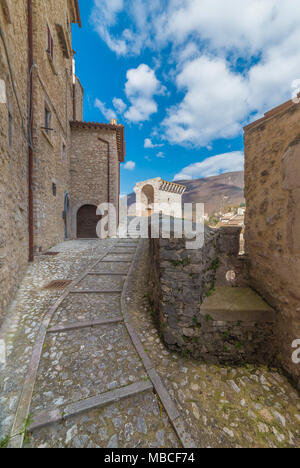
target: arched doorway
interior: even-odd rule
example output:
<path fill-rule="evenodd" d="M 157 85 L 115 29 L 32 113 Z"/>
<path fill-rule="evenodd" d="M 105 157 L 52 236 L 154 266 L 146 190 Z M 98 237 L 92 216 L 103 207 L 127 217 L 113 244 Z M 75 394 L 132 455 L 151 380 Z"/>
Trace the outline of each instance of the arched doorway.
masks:
<path fill-rule="evenodd" d="M 151 216 L 154 210 L 154 188 L 152 185 L 148 184 L 143 187 L 141 194 L 141 200 L 143 208 L 143 216 Z"/>
<path fill-rule="evenodd" d="M 82 239 L 93 239 L 97 238 L 96 228 L 97 224 L 101 218 L 101 216 L 96 215 L 97 206 L 91 205 L 84 205 L 78 210 L 77 217 L 77 238 Z"/>

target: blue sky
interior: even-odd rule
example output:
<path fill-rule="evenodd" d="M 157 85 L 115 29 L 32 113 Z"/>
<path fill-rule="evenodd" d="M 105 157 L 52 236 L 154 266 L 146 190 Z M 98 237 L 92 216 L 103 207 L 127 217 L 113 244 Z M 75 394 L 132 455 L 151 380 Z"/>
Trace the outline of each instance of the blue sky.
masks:
<path fill-rule="evenodd" d="M 73 26 L 73 47 L 76 52 L 76 71 L 85 89 L 84 120 L 106 122 L 115 117 L 126 127 L 126 163 L 121 170 L 121 193 L 130 193 L 136 182 L 160 176 L 168 180 L 190 179 L 243 169 L 243 126 L 261 116 L 267 110 L 291 98 L 299 84 L 300 72 L 299 33 L 300 9 L 298 0 L 197 0 L 79 0 L 83 27 Z"/>

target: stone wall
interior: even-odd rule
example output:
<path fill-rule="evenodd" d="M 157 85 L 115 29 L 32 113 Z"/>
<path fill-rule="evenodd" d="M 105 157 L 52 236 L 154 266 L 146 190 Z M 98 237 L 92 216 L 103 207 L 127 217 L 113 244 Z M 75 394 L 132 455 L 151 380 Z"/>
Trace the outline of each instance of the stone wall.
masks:
<path fill-rule="evenodd" d="M 195 358 L 216 363 L 271 362 L 274 354 L 273 337 L 273 329 L 274 315 L 272 309 L 258 296 L 248 288 L 248 263 L 247 258 L 239 256 L 239 240 L 241 228 L 228 227 L 217 230 L 206 228 L 204 247 L 197 250 L 186 250 L 185 239 L 150 239 L 151 259 L 150 274 L 150 300 L 152 304 L 154 318 L 165 342 L 171 349 L 190 354 Z M 220 297 L 220 312 L 207 304 L 209 297 Z"/>
<path fill-rule="evenodd" d="M 0 2 L 0 26 L 1 30 L 0 45 L 0 82 L 1 89 L 0 108 L 0 325 L 6 310 L 26 267 L 28 258 L 28 210 L 27 206 L 28 194 L 28 155 L 27 132 L 28 109 L 27 92 L 27 82 L 25 78 L 27 74 L 27 27 L 25 2 L 9 1 L 11 2 Z M 9 119 L 11 123 L 11 141 L 9 141 Z M 3 5 L 9 5 L 9 9 L 4 12 Z M 8 49 L 6 54 L 3 41 Z M 15 93 L 13 89 L 13 81 L 15 85 Z M 11 74 L 9 70 L 9 62 L 11 67 Z"/>
<path fill-rule="evenodd" d="M 53 0 L 49 2 L 33 1 L 33 56 L 35 65 L 32 71 L 33 83 L 33 133 L 32 137 L 34 162 L 33 183 L 34 211 L 34 248 L 36 253 L 46 250 L 51 246 L 64 239 L 65 227 L 63 216 L 65 193 L 70 190 L 70 152 L 71 134 L 69 121 L 73 119 L 73 87 L 71 23 L 77 21 L 74 0 Z M 0 87 L 5 90 L 6 99 L 0 102 L 0 175 L 0 322 L 23 274 L 28 260 L 28 148 L 30 138 L 28 134 L 28 22 L 27 1 L 0 0 L 0 24 L 1 28 L 0 49 Z M 51 130 L 45 132 L 45 105 L 52 114 Z M 47 24 L 53 37 L 53 60 L 47 51 L 48 47 Z M 78 110 L 80 114 L 80 96 L 79 92 Z"/>
<path fill-rule="evenodd" d="M 247 205 L 245 238 L 246 242 L 246 252 L 250 259 L 250 276 L 252 285 L 277 311 L 276 341 L 278 345 L 277 358 L 287 372 L 292 375 L 298 384 L 300 380 L 300 366 L 292 363 L 292 342 L 300 337 L 300 105 L 289 102 L 266 114 L 264 118 L 245 128 L 245 193 Z"/>

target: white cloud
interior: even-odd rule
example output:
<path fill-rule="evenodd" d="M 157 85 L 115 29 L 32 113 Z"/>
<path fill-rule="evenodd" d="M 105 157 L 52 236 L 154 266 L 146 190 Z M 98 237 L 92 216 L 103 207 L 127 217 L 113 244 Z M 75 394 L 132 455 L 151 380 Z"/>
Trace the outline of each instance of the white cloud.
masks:
<path fill-rule="evenodd" d="M 158 158 L 164 159 L 165 157 L 164 153 L 163 152 L 159 152 L 157 155 L 157 159 Z"/>
<path fill-rule="evenodd" d="M 146 44 L 150 45 L 153 31 L 152 23 L 162 10 L 161 0 L 151 0 L 151 2 L 146 2 L 146 0 L 94 0 L 94 5 L 91 16 L 91 22 L 99 35 L 109 48 L 119 56 L 134 55 L 139 55 L 142 49 Z M 128 27 L 119 28 L 116 33 L 116 27 L 123 17 L 128 17 Z"/>
<path fill-rule="evenodd" d="M 94 0 L 92 21 L 101 38 L 107 43 L 108 47 L 119 55 L 138 55 L 147 48 L 151 48 L 157 63 L 161 63 L 164 80 L 175 82 L 178 94 L 183 94 L 183 98 L 175 98 L 176 105 L 169 109 L 163 123 L 164 136 L 172 143 L 183 145 L 207 146 L 216 138 L 230 138 L 240 134 L 243 125 L 262 115 L 265 111 L 291 98 L 293 81 L 300 78 L 300 56 L 299 52 L 300 34 L 300 0 L 192 0 L 134 0 Z M 128 121 L 139 122 L 149 119 L 158 109 L 153 98 L 140 91 L 128 111 Z"/>
<path fill-rule="evenodd" d="M 128 161 L 123 167 L 126 171 L 127 170 L 133 171 L 136 167 L 136 163 L 132 161 Z"/>
<path fill-rule="evenodd" d="M 95 102 L 95 107 L 99 109 L 105 118 L 109 121 L 117 118 L 115 111 L 106 107 L 105 103 L 104 103 L 98 99 L 96 99 Z"/>
<path fill-rule="evenodd" d="M 147 138 L 146 138 L 144 142 L 144 148 L 151 148 L 151 149 L 164 146 L 163 144 L 154 144 L 151 139 Z"/>
<path fill-rule="evenodd" d="M 184 144 L 193 144 L 197 146 L 207 146 L 215 137 L 224 138 L 234 137 L 241 129 L 240 121 L 245 117 L 245 113 L 248 107 L 246 102 L 247 90 L 244 80 L 241 76 L 230 71 L 224 59 L 214 58 L 203 56 L 186 64 L 176 80 L 178 89 L 182 91 L 186 90 L 185 97 L 181 103 L 169 109 L 168 114 L 163 123 L 166 137 L 171 143 Z"/>
<path fill-rule="evenodd" d="M 127 106 L 122 99 L 118 98 L 115 97 L 113 100 L 113 104 L 115 109 L 119 114 L 123 114 L 125 111 L 127 107 Z"/>
<path fill-rule="evenodd" d="M 156 77 L 155 72 L 147 64 L 141 64 L 138 68 L 134 69 L 128 70 L 127 75 L 127 81 L 125 87 L 125 92 L 127 97 L 132 104 L 125 114 L 127 120 L 135 123 L 149 120 L 151 115 L 157 112 L 157 105 L 153 96 L 164 93 L 164 89 L 159 81 Z"/>
<path fill-rule="evenodd" d="M 174 176 L 174 181 L 183 180 L 190 180 L 200 178 L 204 178 L 228 172 L 240 171 L 244 170 L 244 155 L 241 151 L 237 151 L 218 155 L 208 158 L 201 162 L 192 164 L 182 169 L 179 173 Z"/>

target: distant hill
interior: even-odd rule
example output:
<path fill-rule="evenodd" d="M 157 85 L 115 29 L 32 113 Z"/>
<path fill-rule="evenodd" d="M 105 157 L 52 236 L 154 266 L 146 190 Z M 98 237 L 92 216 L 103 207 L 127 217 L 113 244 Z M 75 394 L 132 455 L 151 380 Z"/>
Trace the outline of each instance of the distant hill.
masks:
<path fill-rule="evenodd" d="M 244 196 L 244 171 L 239 172 L 231 172 L 211 177 L 193 180 L 188 180 L 175 181 L 178 183 L 186 186 L 187 189 L 183 196 L 183 203 L 205 203 L 205 212 L 210 216 L 228 206 L 238 206 L 245 201 Z M 128 205 L 131 206 L 136 203 L 136 198 L 134 192 L 128 196 Z"/>
<path fill-rule="evenodd" d="M 227 173 L 203 179 L 199 179 L 190 181 L 180 181 L 176 182 L 188 187 L 183 196 L 183 203 L 194 203 L 198 202 L 205 203 L 205 213 L 209 214 L 210 216 L 224 208 L 228 206 L 238 206 L 245 201 L 244 194 L 244 172 L 235 172 Z"/>

